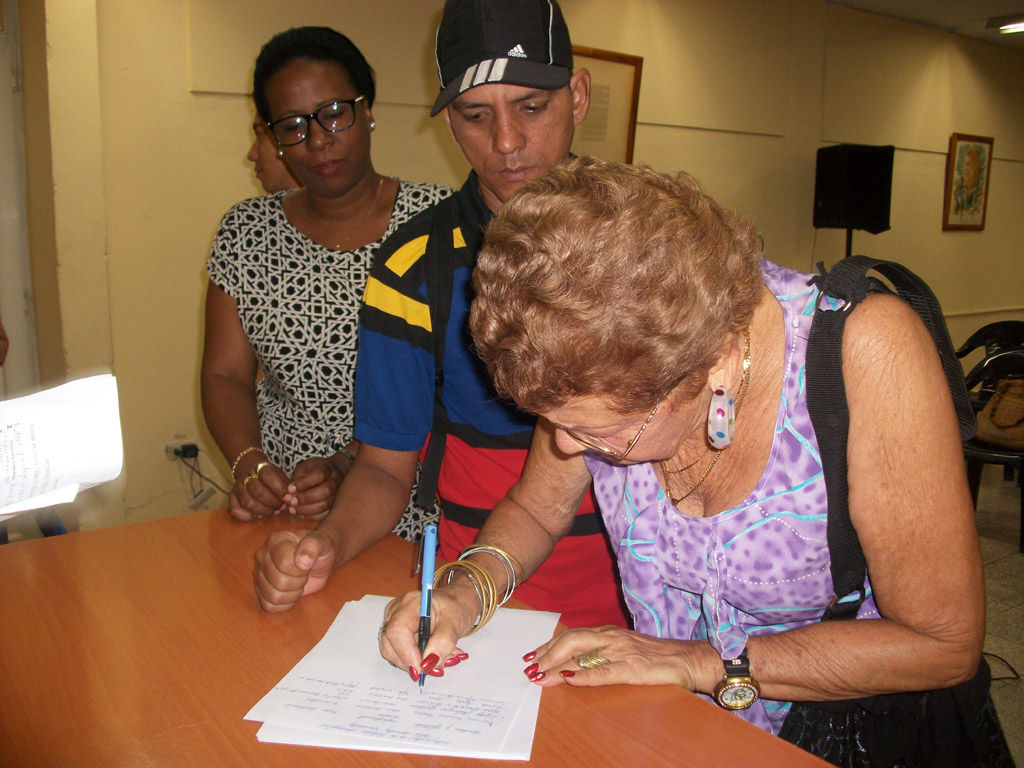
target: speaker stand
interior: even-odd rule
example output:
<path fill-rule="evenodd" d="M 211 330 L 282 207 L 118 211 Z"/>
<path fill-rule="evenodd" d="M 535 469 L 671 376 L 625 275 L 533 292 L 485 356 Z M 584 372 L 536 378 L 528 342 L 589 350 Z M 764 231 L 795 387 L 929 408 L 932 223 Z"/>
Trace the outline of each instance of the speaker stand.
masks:
<path fill-rule="evenodd" d="M 853 229 L 849 227 L 846 231 L 846 257 L 850 257 L 852 254 L 852 245 Z"/>

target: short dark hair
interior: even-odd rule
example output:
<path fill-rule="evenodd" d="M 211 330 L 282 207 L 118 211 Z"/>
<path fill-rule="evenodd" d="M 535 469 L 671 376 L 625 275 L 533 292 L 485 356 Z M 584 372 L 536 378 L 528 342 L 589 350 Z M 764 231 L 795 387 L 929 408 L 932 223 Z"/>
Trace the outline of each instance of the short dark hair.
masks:
<path fill-rule="evenodd" d="M 257 111 L 262 119 L 267 122 L 271 120 L 270 110 L 266 95 L 267 84 L 272 77 L 293 61 L 300 59 L 333 63 L 342 70 L 360 95 L 364 96 L 367 107 L 372 107 L 375 96 L 375 73 L 361 52 L 349 38 L 331 28 L 307 26 L 288 29 L 275 35 L 261 49 L 256 61 L 253 82 L 253 98 Z"/>

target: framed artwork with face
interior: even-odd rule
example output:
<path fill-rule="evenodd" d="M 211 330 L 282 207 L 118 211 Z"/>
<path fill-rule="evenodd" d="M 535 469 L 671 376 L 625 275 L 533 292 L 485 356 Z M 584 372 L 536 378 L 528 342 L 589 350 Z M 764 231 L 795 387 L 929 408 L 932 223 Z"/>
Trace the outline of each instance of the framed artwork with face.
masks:
<path fill-rule="evenodd" d="M 950 138 L 947 157 L 942 226 L 943 230 L 984 230 L 994 138 L 955 133 Z"/>
<path fill-rule="evenodd" d="M 591 76 L 591 91 L 588 115 L 575 132 L 572 148 L 573 153 L 594 155 L 606 160 L 625 163 L 632 163 L 638 107 L 643 57 L 574 45 L 574 69 L 586 68 Z"/>

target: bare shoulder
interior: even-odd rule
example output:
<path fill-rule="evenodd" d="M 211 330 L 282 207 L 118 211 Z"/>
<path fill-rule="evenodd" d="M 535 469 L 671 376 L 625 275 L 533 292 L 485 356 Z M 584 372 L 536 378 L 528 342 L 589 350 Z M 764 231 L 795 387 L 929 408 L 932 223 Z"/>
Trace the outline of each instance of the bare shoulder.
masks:
<path fill-rule="evenodd" d="M 851 431 L 851 439 L 863 437 L 867 440 L 883 439 L 897 444 L 907 439 L 923 440 L 927 431 L 930 439 L 948 440 L 957 449 L 950 454 L 962 458 L 953 401 L 940 355 L 931 334 L 916 311 L 896 295 L 872 294 L 864 299 L 853 311 L 847 322 L 843 340 L 842 355 L 844 378 L 852 423 L 860 423 L 861 429 Z"/>
<path fill-rule="evenodd" d="M 892 373 L 897 368 L 900 372 L 899 378 L 903 380 L 909 371 L 921 366 L 941 368 L 938 353 L 930 333 L 916 311 L 903 300 L 893 294 L 877 293 L 868 296 L 854 309 L 846 325 L 843 341 L 843 365 L 848 374 L 875 377 Z"/>

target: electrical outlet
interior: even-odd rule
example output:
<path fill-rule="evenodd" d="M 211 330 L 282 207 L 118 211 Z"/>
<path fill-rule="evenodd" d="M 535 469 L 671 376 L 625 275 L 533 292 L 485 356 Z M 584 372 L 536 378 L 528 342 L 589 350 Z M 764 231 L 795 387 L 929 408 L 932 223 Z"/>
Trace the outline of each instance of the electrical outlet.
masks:
<path fill-rule="evenodd" d="M 170 461 L 180 458 L 195 458 L 198 454 L 198 447 L 196 443 L 187 441 L 167 443 L 165 447 L 166 458 Z"/>

